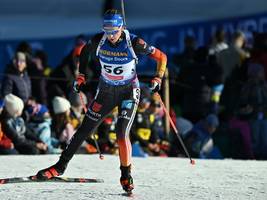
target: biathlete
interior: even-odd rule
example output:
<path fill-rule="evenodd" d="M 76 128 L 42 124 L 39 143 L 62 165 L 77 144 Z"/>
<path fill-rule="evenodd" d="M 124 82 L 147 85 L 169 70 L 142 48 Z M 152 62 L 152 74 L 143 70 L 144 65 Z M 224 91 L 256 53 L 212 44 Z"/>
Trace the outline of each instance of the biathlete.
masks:
<path fill-rule="evenodd" d="M 149 45 L 139 37 L 128 32 L 124 25 L 122 15 L 116 10 L 112 9 L 107 11 L 104 15 L 103 26 L 103 33 L 96 34 L 82 49 L 80 57 L 80 70 L 77 78 L 73 85 L 74 91 L 78 93 L 81 87 L 86 82 L 85 71 L 89 59 L 96 58 L 101 66 L 101 73 L 96 94 L 92 102 L 89 106 L 85 117 L 81 125 L 70 141 L 67 147 L 62 153 L 58 162 L 50 167 L 39 171 L 37 174 L 37 179 L 49 179 L 63 174 L 69 162 L 82 143 L 89 135 L 93 133 L 107 115 L 118 105 L 119 114 L 116 129 L 117 139 L 119 149 L 120 167 L 121 173 L 120 182 L 123 188 L 126 192 L 130 192 L 134 189 L 133 180 L 131 173 L 131 159 L 132 149 L 129 137 L 130 130 L 134 119 L 139 102 L 140 94 L 140 89 L 136 71 L 136 67 L 138 60 L 137 55 L 146 55 L 153 59 L 157 62 L 157 68 L 155 76 L 151 82 L 151 89 L 153 93 L 159 91 L 166 67 L 167 59 L 166 55 L 158 49 Z"/>

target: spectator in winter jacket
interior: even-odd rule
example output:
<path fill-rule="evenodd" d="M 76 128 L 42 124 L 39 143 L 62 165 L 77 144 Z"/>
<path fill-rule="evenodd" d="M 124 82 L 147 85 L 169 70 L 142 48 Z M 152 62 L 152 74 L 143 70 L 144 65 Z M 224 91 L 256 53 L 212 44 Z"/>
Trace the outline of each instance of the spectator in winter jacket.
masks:
<path fill-rule="evenodd" d="M 185 140 L 189 150 L 190 150 L 191 154 L 193 157 L 206 158 L 214 158 L 212 159 L 218 158 L 222 158 L 221 154 L 218 148 L 214 145 L 212 137 L 212 135 L 216 130 L 219 124 L 219 121 L 216 115 L 210 113 L 207 117 L 195 124 L 195 125 L 191 131 L 187 134 Z"/>
<path fill-rule="evenodd" d="M 165 127 L 164 112 L 162 107 L 159 101 L 154 98 L 151 103 L 150 107 L 151 113 L 154 117 L 154 121 L 152 125 L 152 131 L 154 136 L 155 134 L 158 139 L 157 143 L 159 144 L 160 148 L 160 156 L 166 156 L 168 151 L 169 151 L 170 146 L 169 141 L 168 134 L 166 134 Z"/>
<path fill-rule="evenodd" d="M 17 154 L 19 153 L 15 150 L 14 145 L 10 139 L 4 134 L 1 127 L 1 122 L 0 124 L 0 155 L 8 155 L 13 154 Z"/>
<path fill-rule="evenodd" d="M 13 60 L 12 64 L 8 65 L 7 68 L 2 84 L 2 95 L 3 97 L 11 93 L 17 96 L 21 99 L 22 99 L 25 104 L 32 93 L 31 88 L 31 82 L 26 69 L 27 65 L 26 64 L 26 58 L 25 54 L 21 52 L 17 52 Z"/>
<path fill-rule="evenodd" d="M 19 153 L 24 154 L 37 154 L 41 151 L 46 151 L 47 149 L 47 145 L 46 145 L 28 132 L 24 121 L 21 117 L 22 111 L 24 107 L 23 101 L 18 97 L 12 94 L 7 94 L 4 99 L 5 105 L 3 113 L 1 115 L 2 128 L 3 132 L 8 136 L 14 144 L 15 148 Z"/>
<path fill-rule="evenodd" d="M 57 96 L 53 99 L 52 103 L 53 107 L 54 115 L 52 118 L 52 127 L 55 132 L 56 137 L 61 143 L 63 148 L 67 145 L 73 135 L 75 131 L 74 128 L 71 123 L 70 113 L 70 109 L 71 107 L 70 103 L 66 98 Z"/>
<path fill-rule="evenodd" d="M 152 132 L 152 126 L 154 122 L 155 118 L 155 117 L 151 112 L 149 109 L 150 105 L 150 99 L 144 97 L 140 102 L 138 109 L 136 113 L 135 119 L 133 123 L 133 126 L 131 134 L 131 141 L 134 143 L 139 143 L 145 152 L 152 156 L 155 155 L 159 155 L 160 151 L 160 147 L 158 143 L 159 139 L 158 135 L 155 134 L 155 132 Z"/>
<path fill-rule="evenodd" d="M 249 57 L 250 56 L 248 52 L 243 49 L 245 41 L 246 41 L 245 35 L 244 33 L 240 31 L 237 31 L 233 34 L 232 38 L 232 42 L 229 48 L 225 49 L 221 51 L 217 54 L 217 59 L 218 63 L 223 69 L 223 79 L 224 81 L 231 76 L 232 73 L 235 68 L 240 68 L 242 65 L 245 59 Z"/>
<path fill-rule="evenodd" d="M 34 55 L 31 45 L 27 42 L 23 41 L 18 44 L 17 48 L 17 52 L 21 52 L 25 54 L 26 56 L 27 71 L 30 78 L 31 78 L 32 90 L 32 96 L 34 96 L 37 100 L 39 102 L 43 104 L 47 104 L 47 91 L 46 87 L 47 85 L 47 81 L 45 78 L 45 74 L 43 73 L 47 73 L 47 75 L 49 75 L 50 71 L 48 67 L 47 66 L 47 56 L 45 52 L 41 50 L 37 50 Z"/>
<path fill-rule="evenodd" d="M 4 154 L 17 154 L 18 152 L 14 149 L 14 145 L 10 139 L 3 133 L 1 125 L 1 121 L 0 124 L 0 155 L 2 154 L 6 155 Z M 2 100 L 0 100 L 0 116 L 2 112 L 3 111 L 4 101 Z"/>
<path fill-rule="evenodd" d="M 243 144 L 244 149 L 250 149 L 251 137 L 252 141 L 253 150 L 256 159 L 267 159 L 267 119 L 266 115 L 267 111 L 267 83 L 265 79 L 265 73 L 264 68 L 261 64 L 249 63 L 247 72 L 248 79 L 242 88 L 239 98 L 239 102 L 240 108 L 247 108 L 246 118 L 245 120 L 243 116 L 243 123 L 246 123 L 250 125 L 250 131 L 248 128 L 248 135 L 245 131 L 241 131 L 242 138 Z M 249 150 L 244 152 L 250 152 Z M 243 155 L 249 155 L 248 153 Z M 251 131 L 251 136 L 249 134 Z"/>
<path fill-rule="evenodd" d="M 219 53 L 221 51 L 228 48 L 228 44 L 225 41 L 225 33 L 224 29 L 220 28 L 215 32 L 213 39 L 213 42 L 209 49 L 209 55 L 215 55 Z"/>
<path fill-rule="evenodd" d="M 184 118 L 188 119 L 194 123 L 195 123 L 209 114 L 211 111 L 216 109 L 216 106 L 213 106 L 216 101 L 217 104 L 220 98 L 220 93 L 222 89 L 222 69 L 217 65 L 211 62 L 208 55 L 208 49 L 205 47 L 199 47 L 195 53 L 194 63 L 187 67 L 182 69 L 177 80 L 183 83 L 187 87 L 180 87 L 176 88 L 177 92 L 181 95 L 180 99 L 182 99 L 181 105 L 181 109 Z"/>
<path fill-rule="evenodd" d="M 59 146 L 59 142 L 56 138 L 52 137 L 51 128 L 51 117 L 48 108 L 44 105 L 37 103 L 34 98 L 30 98 L 25 109 L 28 116 L 27 126 L 32 132 L 34 134 L 44 143 L 47 145 L 48 149 L 47 153 L 55 154 L 56 153 L 61 153 L 62 150 L 59 148 L 55 148 Z"/>

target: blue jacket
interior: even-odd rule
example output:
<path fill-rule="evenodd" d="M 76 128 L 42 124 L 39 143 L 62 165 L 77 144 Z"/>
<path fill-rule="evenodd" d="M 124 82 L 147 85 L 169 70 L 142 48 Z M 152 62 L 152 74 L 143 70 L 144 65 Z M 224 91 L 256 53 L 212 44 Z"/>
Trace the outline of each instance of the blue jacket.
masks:
<path fill-rule="evenodd" d="M 194 135 L 195 140 L 194 140 L 192 145 L 192 149 L 195 153 L 200 154 L 204 145 L 211 139 L 212 139 L 211 135 L 205 128 L 205 122 L 201 121 L 200 121 L 193 127 L 192 132 Z"/>

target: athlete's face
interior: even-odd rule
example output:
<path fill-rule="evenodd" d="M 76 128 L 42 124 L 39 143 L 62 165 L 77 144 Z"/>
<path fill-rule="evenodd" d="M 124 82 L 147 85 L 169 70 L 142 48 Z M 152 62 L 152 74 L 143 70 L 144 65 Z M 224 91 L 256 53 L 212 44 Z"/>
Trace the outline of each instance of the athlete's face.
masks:
<path fill-rule="evenodd" d="M 114 44 L 118 41 L 121 36 L 122 32 L 122 27 L 120 27 L 116 32 L 111 34 L 107 34 L 107 39 L 113 44 Z"/>

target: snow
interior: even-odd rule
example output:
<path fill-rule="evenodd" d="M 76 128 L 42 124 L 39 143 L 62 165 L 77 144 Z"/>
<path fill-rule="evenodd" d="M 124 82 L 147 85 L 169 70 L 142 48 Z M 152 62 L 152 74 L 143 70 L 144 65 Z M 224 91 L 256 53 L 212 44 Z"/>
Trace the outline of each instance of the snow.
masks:
<path fill-rule="evenodd" d="M 135 186 L 133 199 L 144 200 L 154 200 L 199 199 L 219 199 L 234 200 L 257 199 L 262 200 L 267 199 L 267 161 L 261 161 L 221 160 L 196 160 L 196 165 L 191 165 L 188 158 L 170 158 L 150 157 L 148 158 L 133 158 L 133 166 L 132 173 L 134 180 Z M 35 199 L 60 200 L 79 199 L 83 200 L 94 199 L 98 200 L 107 199 L 107 200 L 128 199 L 124 195 L 119 183 L 120 172 L 119 167 L 119 158 L 116 156 L 110 156 L 106 155 L 104 160 L 100 160 L 97 155 L 75 155 L 69 164 L 64 176 L 95 178 L 99 178 L 104 179 L 104 183 L 24 183 L 0 185 L 0 200 L 22 200 Z M 35 174 L 38 170 L 55 163 L 58 159 L 58 155 L 25 156 L 21 155 L 19 156 L 0 156 L 0 178 L 19 176 L 27 176 Z"/>

